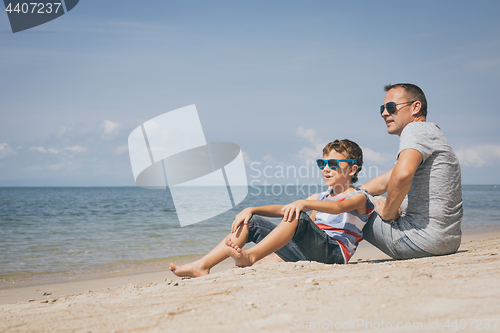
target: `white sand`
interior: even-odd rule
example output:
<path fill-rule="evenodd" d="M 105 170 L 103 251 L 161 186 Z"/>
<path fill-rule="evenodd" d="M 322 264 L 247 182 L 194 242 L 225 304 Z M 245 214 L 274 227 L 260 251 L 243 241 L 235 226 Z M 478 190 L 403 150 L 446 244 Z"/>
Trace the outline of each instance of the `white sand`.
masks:
<path fill-rule="evenodd" d="M 0 292 L 0 332 L 109 332 L 114 331 L 151 332 L 283 332 L 311 328 L 306 331 L 389 331 L 452 332 L 479 331 L 473 328 L 483 327 L 481 332 L 500 331 L 500 322 L 493 331 L 494 319 L 500 319 L 500 290 L 498 286 L 500 234 L 493 233 L 464 237 L 460 251 L 454 255 L 398 261 L 390 259 L 372 246 L 361 246 L 349 265 L 327 265 L 308 262 L 254 265 L 248 268 L 229 268 L 227 263 L 207 276 L 195 279 L 178 279 L 166 271 L 61 283 L 3 288 Z M 407 325 L 407 329 L 397 329 L 397 325 Z M 42 296 L 44 292 L 51 292 L 50 296 Z M 465 324 L 467 329 L 458 329 Z M 444 327 L 448 319 L 449 328 Z"/>

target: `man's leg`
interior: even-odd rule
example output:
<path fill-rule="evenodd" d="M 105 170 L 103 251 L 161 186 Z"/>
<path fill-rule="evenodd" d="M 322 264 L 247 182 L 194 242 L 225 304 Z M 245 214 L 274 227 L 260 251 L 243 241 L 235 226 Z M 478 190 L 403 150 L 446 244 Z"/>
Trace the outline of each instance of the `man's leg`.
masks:
<path fill-rule="evenodd" d="M 363 239 L 364 239 L 392 258 L 397 258 L 397 255 L 390 249 L 389 244 L 393 244 L 392 237 L 392 228 L 389 222 L 386 222 L 381 219 L 376 212 L 373 212 L 369 218 L 363 229 Z"/>
<path fill-rule="evenodd" d="M 363 229 L 363 238 L 386 254 L 395 259 L 406 259 L 426 257 L 434 255 L 419 248 L 409 239 L 399 227 L 398 220 L 392 223 L 383 220 L 374 212 Z"/>

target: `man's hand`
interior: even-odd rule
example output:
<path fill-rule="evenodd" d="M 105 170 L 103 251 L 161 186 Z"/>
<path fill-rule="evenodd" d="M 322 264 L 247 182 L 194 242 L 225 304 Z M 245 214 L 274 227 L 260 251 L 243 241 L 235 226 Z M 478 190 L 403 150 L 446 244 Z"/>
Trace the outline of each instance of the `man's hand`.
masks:
<path fill-rule="evenodd" d="M 401 208 L 398 209 L 396 214 L 391 216 L 385 212 L 385 206 L 386 202 L 384 198 L 380 198 L 378 199 L 374 199 L 373 202 L 375 206 L 378 215 L 384 220 L 388 221 L 397 219 L 401 214 Z"/>
<path fill-rule="evenodd" d="M 281 210 L 281 211 L 283 215 L 283 220 L 289 222 L 293 221 L 294 219 L 298 219 L 300 215 L 300 213 L 305 207 L 305 200 L 298 200 L 284 206 Z"/>

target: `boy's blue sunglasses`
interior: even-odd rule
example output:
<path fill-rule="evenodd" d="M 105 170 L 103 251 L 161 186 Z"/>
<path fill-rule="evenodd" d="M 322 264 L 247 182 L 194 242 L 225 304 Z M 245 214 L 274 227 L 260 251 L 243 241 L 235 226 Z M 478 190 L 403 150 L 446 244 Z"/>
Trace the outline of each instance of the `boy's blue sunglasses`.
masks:
<path fill-rule="evenodd" d="M 327 164 L 331 170 L 335 170 L 338 169 L 339 163 L 340 162 L 346 162 L 353 163 L 357 163 L 357 160 L 355 159 L 331 159 L 327 160 L 321 159 L 317 159 L 316 161 L 319 168 L 322 170 L 324 169 Z"/>

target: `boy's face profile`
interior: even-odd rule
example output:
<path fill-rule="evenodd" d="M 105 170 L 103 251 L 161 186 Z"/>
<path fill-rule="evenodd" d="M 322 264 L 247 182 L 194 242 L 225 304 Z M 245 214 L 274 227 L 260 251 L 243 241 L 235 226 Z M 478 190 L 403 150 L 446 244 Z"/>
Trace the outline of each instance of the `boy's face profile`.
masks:
<path fill-rule="evenodd" d="M 323 177 L 327 186 L 332 187 L 336 185 L 344 185 L 348 182 L 350 183 L 352 177 L 357 170 L 357 165 L 351 165 L 347 162 L 339 162 L 339 166 L 336 170 L 332 170 L 326 165 L 322 172 Z M 328 155 L 323 155 L 323 159 L 327 160 L 330 159 L 348 159 L 349 157 L 342 154 L 332 149 Z"/>

